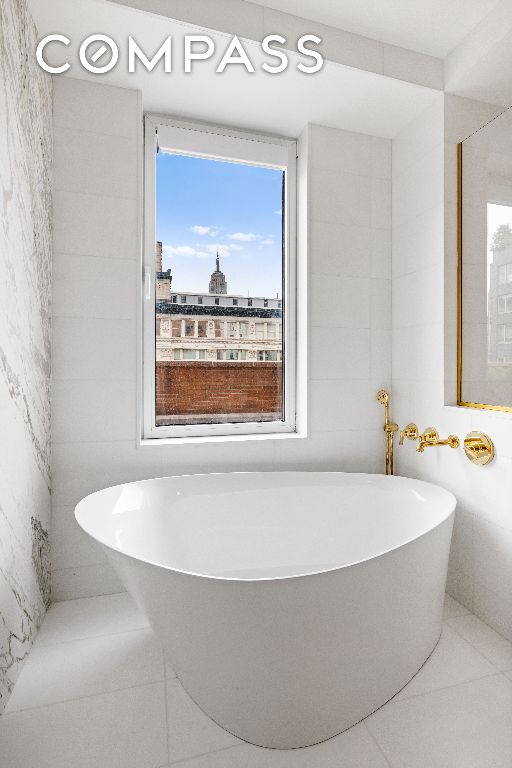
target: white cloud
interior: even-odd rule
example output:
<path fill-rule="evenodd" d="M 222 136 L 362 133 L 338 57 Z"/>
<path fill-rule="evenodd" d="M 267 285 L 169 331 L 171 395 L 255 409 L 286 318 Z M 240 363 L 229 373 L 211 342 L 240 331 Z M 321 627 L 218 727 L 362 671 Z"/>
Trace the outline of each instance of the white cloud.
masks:
<path fill-rule="evenodd" d="M 197 243 L 193 246 L 187 245 L 181 245 L 177 246 L 170 244 L 163 245 L 163 253 L 165 258 L 172 261 L 172 257 L 185 257 L 205 259 L 215 257 L 218 250 L 220 257 L 226 257 L 235 252 L 244 251 L 243 247 L 235 243 L 207 243 L 201 244 Z"/>
<path fill-rule="evenodd" d="M 217 243 L 213 243 L 206 246 L 207 250 L 214 256 L 218 250 L 220 256 L 223 257 L 227 256 L 231 253 L 243 250 L 242 247 L 234 243 L 229 244 Z"/>
<path fill-rule="evenodd" d="M 274 211 L 274 214 L 281 216 L 282 216 L 282 209 L 277 209 L 279 210 Z"/>
<path fill-rule="evenodd" d="M 219 232 L 218 228 L 209 226 L 195 225 L 189 228 L 194 234 L 201 236 L 207 235 L 212 236 L 216 236 Z"/>
<path fill-rule="evenodd" d="M 164 245 L 163 250 L 164 256 L 169 258 L 173 256 L 178 256 L 204 258 L 209 258 L 210 254 L 209 252 L 189 246 L 182 246 Z"/>
<path fill-rule="evenodd" d="M 259 239 L 259 236 L 251 232 L 247 233 L 241 232 L 237 232 L 228 235 L 228 239 L 237 241 L 250 242 Z"/>
<path fill-rule="evenodd" d="M 272 245 L 274 244 L 274 240 L 270 238 L 266 238 L 268 239 L 263 240 L 261 244 L 264 245 Z"/>

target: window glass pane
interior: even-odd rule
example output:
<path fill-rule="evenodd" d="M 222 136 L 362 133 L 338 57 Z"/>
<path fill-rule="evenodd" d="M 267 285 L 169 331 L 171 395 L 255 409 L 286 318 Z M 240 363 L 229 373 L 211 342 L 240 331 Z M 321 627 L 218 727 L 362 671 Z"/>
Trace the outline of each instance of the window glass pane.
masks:
<path fill-rule="evenodd" d="M 218 338 L 223 338 L 224 336 L 224 323 L 220 321 L 215 321 L 214 326 L 215 337 Z"/>
<path fill-rule="evenodd" d="M 171 321 L 172 325 L 172 336 L 176 338 L 182 337 L 181 336 L 181 320 L 173 320 Z"/>
<path fill-rule="evenodd" d="M 159 298 L 158 306 L 161 322 L 156 324 L 156 425 L 207 424 L 250 421 L 284 421 L 282 345 L 280 327 L 283 322 L 283 218 L 281 214 L 285 173 L 280 169 L 215 160 L 160 151 L 156 157 L 156 212 L 157 248 L 157 273 L 168 275 L 169 285 L 161 287 L 160 297 L 167 291 L 168 299 Z M 169 353 L 165 359 L 161 350 L 163 337 Z"/>

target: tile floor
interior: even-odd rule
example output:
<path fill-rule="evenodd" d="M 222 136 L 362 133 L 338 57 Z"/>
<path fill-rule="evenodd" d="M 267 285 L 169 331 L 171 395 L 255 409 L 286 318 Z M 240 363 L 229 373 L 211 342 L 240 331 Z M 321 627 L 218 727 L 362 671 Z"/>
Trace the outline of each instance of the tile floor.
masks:
<path fill-rule="evenodd" d="M 453 600 L 447 596 L 442 638 L 434 653 L 413 680 L 395 698 L 363 722 L 323 744 L 301 750 L 281 751 L 262 749 L 243 743 L 214 724 L 189 699 L 170 669 L 166 670 L 162 653 L 145 620 L 126 593 L 52 604 L 0 723 L 0 765 L 4 768 L 166 768 L 177 765 L 187 768 L 512 768 L 512 645 Z"/>

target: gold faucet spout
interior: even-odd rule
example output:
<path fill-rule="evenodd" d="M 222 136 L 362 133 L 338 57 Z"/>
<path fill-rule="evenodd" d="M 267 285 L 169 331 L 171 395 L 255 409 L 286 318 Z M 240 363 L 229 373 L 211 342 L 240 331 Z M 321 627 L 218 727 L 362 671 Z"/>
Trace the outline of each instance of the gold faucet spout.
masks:
<path fill-rule="evenodd" d="M 452 448 L 458 448 L 460 444 L 459 438 L 454 435 L 449 435 L 447 439 L 440 440 L 438 431 L 434 428 L 428 427 L 423 434 L 419 436 L 419 440 L 417 448 L 417 452 L 423 452 L 426 447 L 448 446 Z"/>

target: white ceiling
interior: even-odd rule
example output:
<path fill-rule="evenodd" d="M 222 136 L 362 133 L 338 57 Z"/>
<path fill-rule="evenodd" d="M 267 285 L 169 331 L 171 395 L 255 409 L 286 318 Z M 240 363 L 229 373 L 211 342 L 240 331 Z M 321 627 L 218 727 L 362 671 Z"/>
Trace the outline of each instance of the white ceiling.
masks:
<path fill-rule="evenodd" d="M 249 0 L 253 3 L 289 13 L 391 44 L 438 57 L 443 58 L 456 47 L 477 24 L 498 4 L 499 0 Z"/>
<path fill-rule="evenodd" d="M 197 33 L 198 28 L 102 0 L 80 0 L 79 4 L 64 0 L 29 0 L 40 37 L 57 32 L 67 35 L 73 41 L 69 49 L 57 45 L 54 52 L 59 56 L 53 63 L 62 63 L 63 52 L 73 65 L 68 75 L 97 82 L 142 90 L 144 109 L 294 137 L 298 136 L 308 122 L 391 138 L 436 98 L 438 92 L 424 87 L 329 62 L 315 75 L 304 75 L 297 71 L 293 60 L 285 73 L 272 76 L 260 70 L 259 62 L 263 60 L 260 44 L 247 42 L 247 50 L 256 68 L 256 74 L 249 74 L 240 67 L 228 69 L 221 75 L 215 73 L 215 61 L 198 62 L 192 75 L 185 75 L 179 58 L 180 44 L 184 35 Z M 92 32 L 109 35 L 120 44 L 120 57 L 117 67 L 106 75 L 90 75 L 78 64 L 76 52 L 81 41 Z M 173 73 L 169 74 L 154 70 L 151 74 L 140 68 L 133 74 L 127 73 L 126 40 L 130 33 L 150 56 L 168 34 L 173 37 L 174 55 Z M 228 36 L 209 32 L 219 48 L 219 58 L 228 46 Z"/>

